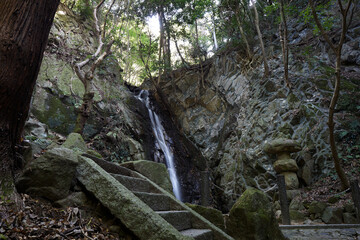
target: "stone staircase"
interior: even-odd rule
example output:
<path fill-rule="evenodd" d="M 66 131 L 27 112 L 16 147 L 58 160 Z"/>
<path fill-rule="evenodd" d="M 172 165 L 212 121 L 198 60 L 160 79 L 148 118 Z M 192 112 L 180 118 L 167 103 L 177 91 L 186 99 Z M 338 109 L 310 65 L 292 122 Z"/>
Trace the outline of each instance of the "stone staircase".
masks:
<path fill-rule="evenodd" d="M 123 186 L 134 194 L 139 199 L 152 209 L 152 214 L 160 216 L 163 219 L 179 232 L 185 239 L 208 240 L 212 240 L 233 239 L 221 230 L 178 200 L 173 196 L 150 180 L 142 175 L 134 171 L 89 155 L 85 154 L 84 157 L 92 159 L 97 164 L 115 179 Z"/>
<path fill-rule="evenodd" d="M 158 214 L 179 231 L 183 235 L 192 237 L 197 240 L 213 240 L 212 231 L 209 229 L 196 229 L 192 228 L 191 217 L 191 213 L 187 210 L 182 210 L 181 206 L 177 205 L 168 195 L 162 193 L 148 181 L 138 177 L 135 177 L 118 174 L 110 174 L 117 180 L 131 191 L 140 199 Z M 137 175 L 134 172 L 133 175 Z"/>

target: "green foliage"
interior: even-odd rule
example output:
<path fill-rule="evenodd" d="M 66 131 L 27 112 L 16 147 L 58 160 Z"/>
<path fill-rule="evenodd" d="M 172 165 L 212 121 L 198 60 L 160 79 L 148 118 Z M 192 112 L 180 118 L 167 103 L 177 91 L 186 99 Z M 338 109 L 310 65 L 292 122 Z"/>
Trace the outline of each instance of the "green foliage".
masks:
<path fill-rule="evenodd" d="M 7 240 L 8 239 L 5 235 L 1 234 L 0 235 L 0 240 Z"/>
<path fill-rule="evenodd" d="M 90 18 L 92 18 L 92 12 L 93 10 L 90 4 L 89 0 L 77 0 L 74 9 L 77 13 L 79 13 L 81 17 L 85 19 Z"/>
<path fill-rule="evenodd" d="M 318 15 L 320 21 L 325 31 L 328 31 L 332 29 L 336 22 L 336 21 L 335 17 L 331 15 L 331 10 L 330 12 L 331 7 L 334 3 L 334 1 L 332 0 L 325 3 L 318 4 L 316 7 L 316 11 Z M 313 27 L 313 32 L 316 36 L 320 34 L 320 30 L 319 29 L 315 23 L 314 18 L 312 14 L 311 7 L 307 6 L 305 9 L 300 12 L 300 17 L 301 15 L 300 21 L 302 21 L 307 24 L 308 24 Z"/>

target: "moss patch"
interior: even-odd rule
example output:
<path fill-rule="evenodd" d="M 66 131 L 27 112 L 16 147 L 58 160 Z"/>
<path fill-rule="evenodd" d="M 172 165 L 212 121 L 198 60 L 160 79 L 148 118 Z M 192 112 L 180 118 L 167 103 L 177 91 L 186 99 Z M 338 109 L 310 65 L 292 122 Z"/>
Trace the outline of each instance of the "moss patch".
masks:
<path fill-rule="evenodd" d="M 37 105 L 33 106 L 32 111 L 36 118 L 37 118 L 42 122 L 48 125 L 50 129 L 62 134 L 66 135 L 72 132 L 75 126 L 76 116 L 74 111 L 74 107 L 65 105 L 56 97 L 50 94 L 49 94 L 43 103 L 44 105 L 41 106 Z"/>

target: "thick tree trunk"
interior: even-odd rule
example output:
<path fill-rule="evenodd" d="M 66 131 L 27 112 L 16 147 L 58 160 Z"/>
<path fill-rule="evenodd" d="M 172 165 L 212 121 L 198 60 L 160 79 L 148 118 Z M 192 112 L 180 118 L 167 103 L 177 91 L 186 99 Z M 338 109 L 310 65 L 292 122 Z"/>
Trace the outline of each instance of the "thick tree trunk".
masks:
<path fill-rule="evenodd" d="M 14 153 L 15 145 L 19 143 L 25 122 L 27 118 L 32 94 L 43 56 L 43 52 L 46 46 L 49 33 L 59 0 L 1 0 L 0 5 L 0 109 L 0 182 L 7 182 L 7 178 L 13 170 Z"/>

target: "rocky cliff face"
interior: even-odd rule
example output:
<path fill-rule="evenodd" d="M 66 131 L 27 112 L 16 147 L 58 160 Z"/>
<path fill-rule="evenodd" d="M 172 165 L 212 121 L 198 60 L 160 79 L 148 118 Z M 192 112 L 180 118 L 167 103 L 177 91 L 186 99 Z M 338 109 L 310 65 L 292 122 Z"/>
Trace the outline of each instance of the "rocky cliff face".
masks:
<path fill-rule="evenodd" d="M 91 23 L 80 19 L 64 6 L 61 4 L 56 15 L 39 75 L 32 103 L 31 112 L 32 116 L 44 123 L 54 132 L 65 135 L 73 131 L 77 114 L 77 109 L 81 106 L 84 87 L 72 69 L 72 63 L 82 61 L 95 52 L 96 48 L 96 40 Z M 122 70 L 114 57 L 108 57 L 97 70 L 93 82 L 95 96 L 94 99 L 93 114 L 85 126 L 84 135 L 87 140 L 91 141 L 91 145 L 109 160 L 119 162 L 140 159 L 147 159 L 151 154 L 153 142 L 150 126 L 146 124 L 148 120 L 146 109 L 139 104 L 124 84 L 121 75 Z"/>
<path fill-rule="evenodd" d="M 49 41 L 38 78 L 31 109 L 31 118 L 27 124 L 26 138 L 32 141 L 36 154 L 51 145 L 51 140 L 59 142 L 58 134 L 67 135 L 74 130 L 78 108 L 81 106 L 84 87 L 72 69 L 72 63 L 84 60 L 88 56 L 94 53 L 96 49 L 96 40 L 91 23 L 80 19 L 64 6 L 60 5 L 50 34 Z M 109 161 L 122 162 L 147 159 L 165 163 L 160 149 L 156 148 L 155 141 L 151 127 L 147 109 L 141 102 L 134 97 L 136 89 L 129 90 L 123 81 L 121 75 L 122 71 L 116 59 L 109 56 L 97 70 L 93 82 L 95 96 L 92 115 L 85 126 L 84 136 L 88 143 L 93 148 Z M 174 151 L 176 163 L 183 187 L 184 201 L 195 202 L 199 199 L 199 191 L 198 172 L 201 167 L 194 165 L 192 159 L 196 158 L 200 166 L 202 157 L 198 157 L 198 150 L 172 126 L 172 122 L 168 113 L 154 102 L 154 107 L 161 117 L 171 140 L 170 144 Z M 48 127 L 50 131 L 49 135 L 45 129 Z M 60 137 L 60 141 L 64 138 Z"/>
<path fill-rule="evenodd" d="M 156 93 L 150 82 L 144 83 L 143 88 L 152 89 L 157 102 L 155 109 L 162 116 L 165 127 L 172 141 L 171 145 L 174 149 L 182 183 L 189 201 L 196 201 L 199 197 L 199 171 L 210 169 L 214 203 L 224 211 L 229 210 L 241 193 L 249 186 L 255 187 L 272 195 L 275 190 L 275 172 L 272 165 L 276 156 L 266 154 L 263 149 L 265 142 L 282 137 L 294 139 L 301 143 L 302 151 L 293 155 L 299 167 L 298 175 L 301 186 L 309 185 L 323 173 L 327 173 L 331 167 L 327 122 L 328 107 L 333 87 L 334 74 L 331 64 L 334 56 L 328 53 L 326 45 L 318 44 L 312 34 L 304 25 L 295 24 L 289 29 L 292 46 L 290 57 L 290 77 L 293 87 L 292 91 L 285 87 L 280 49 L 277 38 L 274 43 L 267 43 L 270 66 L 272 70 L 271 77 L 264 79 L 259 49 L 255 48 L 255 56 L 251 63 L 242 59 L 243 53 L 237 48 L 228 48 L 220 52 L 202 66 L 194 66 L 189 69 L 180 69 L 173 72 L 173 81 L 164 77 Z M 73 130 L 77 112 L 84 90 L 82 84 L 70 66 L 73 61 L 80 61 L 93 52 L 96 45 L 91 23 L 83 23 L 69 12 L 65 7 L 61 6 L 55 20 L 37 83 L 31 111 L 33 117 L 46 124 L 52 131 L 48 137 L 56 140 L 56 133 L 67 135 Z M 94 112 L 85 128 L 85 136 L 90 145 L 110 161 L 122 162 L 141 159 L 153 159 L 155 148 L 147 110 L 124 85 L 121 79 L 121 70 L 116 60 L 110 57 L 98 68 L 94 82 L 95 101 Z M 360 25 L 354 24 L 350 30 L 343 54 L 344 74 L 341 96 L 338 104 L 336 118 L 338 140 L 348 139 L 360 145 L 359 99 Z M 46 132 L 42 131 L 41 135 L 30 139 L 40 142 L 43 149 L 51 142 L 42 141 Z M 311 47 L 304 47 L 304 39 L 313 43 Z M 266 35 L 276 35 L 275 30 Z M 28 131 L 28 135 L 35 135 Z M 34 124 L 32 119 L 29 123 Z"/>
<path fill-rule="evenodd" d="M 301 186 L 309 185 L 323 173 L 327 173 L 332 165 L 330 149 L 328 143 L 327 115 L 334 82 L 334 72 L 331 66 L 334 56 L 327 53 L 325 45 L 312 46 L 302 49 L 303 39 L 312 38 L 312 32 L 306 29 L 303 24 L 290 29 L 290 42 L 294 43 L 291 50 L 289 67 L 290 77 L 293 87 L 292 92 L 286 87 L 283 78 L 283 69 L 281 57 L 281 49 L 276 48 L 276 44 L 269 48 L 271 77 L 263 79 L 263 66 L 259 63 L 260 55 L 259 49 L 255 49 L 256 54 L 252 63 L 245 62 L 240 57 L 245 55 L 235 48 L 219 53 L 201 67 L 197 66 L 189 70 L 181 69 L 174 72 L 174 80 L 165 79 L 159 84 L 158 95 L 167 107 L 181 132 L 195 144 L 207 161 L 207 168 L 211 169 L 214 198 L 223 210 L 228 210 L 241 193 L 249 186 L 255 187 L 273 195 L 276 176 L 272 164 L 276 156 L 266 154 L 263 149 L 264 143 L 273 139 L 284 137 L 294 139 L 301 143 L 302 151 L 294 155 L 300 168 L 297 173 Z M 338 140 L 351 132 L 355 138 L 354 142 L 359 141 L 359 102 L 359 62 L 355 59 L 360 59 L 359 45 L 360 39 L 357 34 L 360 29 L 359 24 L 350 29 L 349 41 L 345 44 L 343 62 L 345 63 L 343 85 L 336 116 Z M 142 87 L 153 88 L 149 82 Z M 349 128 L 351 122 L 357 126 Z M 205 87 L 201 86 L 204 79 Z"/>

